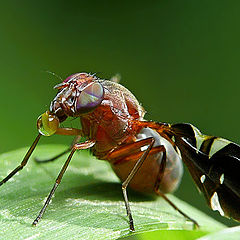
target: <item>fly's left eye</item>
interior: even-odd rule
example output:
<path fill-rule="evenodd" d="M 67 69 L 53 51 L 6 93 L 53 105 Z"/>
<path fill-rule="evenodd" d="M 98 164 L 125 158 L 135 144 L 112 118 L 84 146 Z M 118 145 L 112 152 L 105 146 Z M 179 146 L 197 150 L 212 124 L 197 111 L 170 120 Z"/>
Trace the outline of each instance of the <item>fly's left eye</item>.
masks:
<path fill-rule="evenodd" d="M 84 89 L 82 91 L 77 99 L 76 105 L 76 109 L 78 113 L 84 113 L 89 112 L 95 108 L 102 102 L 104 94 L 104 90 L 102 85 L 100 83 L 96 82 L 95 82 L 88 86 Z"/>

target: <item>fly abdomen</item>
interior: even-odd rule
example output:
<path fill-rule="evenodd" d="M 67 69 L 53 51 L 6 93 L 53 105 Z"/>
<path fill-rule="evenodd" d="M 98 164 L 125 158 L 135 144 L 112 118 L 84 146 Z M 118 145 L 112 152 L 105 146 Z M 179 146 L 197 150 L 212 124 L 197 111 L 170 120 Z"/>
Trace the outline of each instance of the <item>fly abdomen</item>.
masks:
<path fill-rule="evenodd" d="M 174 148 L 170 142 L 155 131 L 149 128 L 144 128 L 137 136 L 137 142 L 144 142 L 143 146 L 139 145 L 137 149 L 133 148 L 121 157 L 119 155 L 116 162 L 112 159 L 112 167 L 115 172 L 122 181 L 126 179 L 129 173 L 133 168 L 140 157 L 146 150 L 148 146 L 145 142 L 146 139 L 153 138 L 155 141 L 153 147 L 142 165 L 130 183 L 130 187 L 136 191 L 152 193 L 155 191 L 155 187 L 158 181 L 160 181 L 158 185 L 162 192 L 171 192 L 175 190 L 178 186 L 182 177 L 183 169 L 181 160 L 181 156 L 176 152 Z M 164 169 L 161 168 L 161 164 L 163 160 L 164 154 L 166 157 L 166 165 Z M 161 174 L 161 179 L 158 179 Z"/>

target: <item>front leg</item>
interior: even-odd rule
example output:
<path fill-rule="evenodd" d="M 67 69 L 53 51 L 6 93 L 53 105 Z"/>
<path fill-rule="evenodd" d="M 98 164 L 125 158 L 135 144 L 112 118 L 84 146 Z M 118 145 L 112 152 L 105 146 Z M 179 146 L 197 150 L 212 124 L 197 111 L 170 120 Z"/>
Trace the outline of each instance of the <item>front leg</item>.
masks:
<path fill-rule="evenodd" d="M 42 217 L 44 213 L 52 198 L 52 197 L 61 181 L 64 174 L 72 158 L 72 157 L 76 150 L 81 149 L 86 149 L 90 148 L 95 144 L 95 140 L 90 140 L 83 143 L 81 143 L 75 144 L 72 148 L 71 152 L 68 157 L 59 174 L 52 189 L 49 194 L 46 201 L 45 202 L 43 207 L 39 213 L 39 214 L 32 224 L 33 225 L 35 226 L 39 221 Z"/>

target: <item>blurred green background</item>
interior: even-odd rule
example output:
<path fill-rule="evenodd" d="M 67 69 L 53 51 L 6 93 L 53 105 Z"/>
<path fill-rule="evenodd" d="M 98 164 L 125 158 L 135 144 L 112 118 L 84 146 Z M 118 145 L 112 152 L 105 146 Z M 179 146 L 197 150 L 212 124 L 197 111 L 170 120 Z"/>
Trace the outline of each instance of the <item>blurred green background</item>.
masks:
<path fill-rule="evenodd" d="M 240 114 L 239 109 L 240 69 L 239 65 L 240 51 L 240 13 L 240 1 L 207 0 L 197 1 L 176 0 L 168 1 L 52 1 L 0 1 L 0 77 L 1 85 L 0 90 L 1 112 L 0 129 L 1 133 L 0 144 L 0 152 L 3 152 L 30 145 L 37 133 L 36 128 L 36 118 L 47 109 L 56 92 L 52 87 L 61 81 L 46 71 L 51 71 L 64 78 L 73 73 L 85 71 L 99 73 L 96 75 L 107 79 L 119 72 L 122 77 L 121 83 L 133 92 L 148 112 L 146 118 L 148 119 L 172 123 L 177 122 L 189 122 L 200 128 L 202 132 L 227 138 L 239 143 L 240 128 L 239 123 Z M 185 173 L 184 181 L 176 195 L 229 225 L 235 224 L 231 221 L 223 218 L 207 208 L 203 197 L 199 195 L 190 177 Z M 72 139 L 58 136 L 42 139 L 41 143 L 70 143 Z"/>

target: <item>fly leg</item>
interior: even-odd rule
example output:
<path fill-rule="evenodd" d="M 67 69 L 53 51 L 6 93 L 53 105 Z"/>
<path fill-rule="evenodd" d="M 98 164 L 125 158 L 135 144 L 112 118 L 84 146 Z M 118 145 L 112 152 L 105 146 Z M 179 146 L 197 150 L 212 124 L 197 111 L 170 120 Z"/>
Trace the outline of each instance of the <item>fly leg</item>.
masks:
<path fill-rule="evenodd" d="M 163 157 L 159 171 L 159 172 L 155 185 L 155 193 L 160 196 L 166 201 L 177 211 L 186 218 L 193 223 L 196 228 L 199 228 L 199 224 L 193 219 L 183 212 L 170 200 L 167 197 L 159 188 L 162 179 L 165 171 L 164 172 L 166 165 L 166 151 L 165 153 L 163 156 Z M 160 123 L 149 121 L 151 122 L 143 121 L 138 121 L 138 125 L 142 127 L 147 127 L 151 128 L 155 130 L 162 136 L 168 140 L 174 147 L 176 145 L 168 135 L 167 133 L 171 132 L 171 128 L 169 124 L 165 123 Z"/>
<path fill-rule="evenodd" d="M 1 181 L 0 182 L 0 186 L 6 182 L 11 178 L 18 172 L 24 168 L 24 167 L 28 162 L 31 155 L 38 143 L 42 135 L 43 134 L 39 133 L 31 146 L 19 166 L 18 166 L 13 170 Z M 55 134 L 64 135 L 70 135 L 81 136 L 83 135 L 81 130 L 80 129 L 70 128 L 58 128 Z"/>
<path fill-rule="evenodd" d="M 0 182 L 0 186 L 6 182 L 11 178 L 18 172 L 23 169 L 23 168 L 27 163 L 31 155 L 35 148 L 38 143 L 41 136 L 41 134 L 38 134 L 38 135 L 34 141 L 32 145 L 26 154 L 24 158 L 18 167 L 17 167 L 11 172 Z"/>
<path fill-rule="evenodd" d="M 128 185 L 139 169 L 142 165 L 144 161 L 149 155 L 154 154 L 161 152 L 164 152 L 165 150 L 164 146 L 160 145 L 160 146 L 153 147 L 153 145 L 155 141 L 152 137 L 144 139 L 143 139 L 136 142 L 126 144 L 115 149 L 106 156 L 105 157 L 109 162 L 114 161 L 113 164 L 118 164 L 127 161 L 137 161 L 133 168 L 126 179 L 122 184 L 122 188 L 127 214 L 129 218 L 130 230 L 134 232 L 134 227 L 133 220 L 130 208 L 126 190 Z M 143 146 L 147 146 L 147 149 L 143 152 L 141 151 L 141 147 L 145 147 Z"/>
<path fill-rule="evenodd" d="M 46 201 L 45 202 L 43 207 L 36 218 L 33 222 L 32 225 L 36 225 L 42 217 L 45 211 L 51 200 L 51 199 L 55 192 L 62 179 L 63 176 L 72 158 L 72 157 L 76 150 L 83 149 L 87 149 L 92 147 L 95 143 L 95 141 L 92 141 L 90 140 L 83 143 L 75 144 L 72 148 L 71 152 L 68 157 L 59 174 L 52 189 L 49 194 Z"/>
<path fill-rule="evenodd" d="M 118 146 L 118 147 L 106 155 L 104 158 L 105 159 L 111 162 L 112 161 L 114 161 L 114 164 L 118 164 L 119 162 L 126 161 L 133 161 L 137 160 L 142 156 L 143 152 L 141 151 L 141 147 L 147 146 L 151 143 L 152 139 L 151 136 L 150 138 L 142 139 L 136 142 L 134 142 Z M 150 154 L 153 153 L 159 152 L 159 147 L 155 147 L 151 150 Z M 129 154 L 129 153 L 131 153 L 130 157 Z"/>
<path fill-rule="evenodd" d="M 128 198 L 126 189 L 128 185 L 135 175 L 142 165 L 144 161 L 147 157 L 149 153 L 152 148 L 155 141 L 152 137 L 151 139 L 150 137 L 151 141 L 147 148 L 137 162 L 129 174 L 127 178 L 122 184 L 122 189 L 125 203 L 127 214 L 129 218 L 129 222 L 130 228 L 131 231 L 135 231 L 134 227 L 133 220 L 131 212 Z"/>
<path fill-rule="evenodd" d="M 71 147 L 68 148 L 62 152 L 55 156 L 54 157 L 42 160 L 38 159 L 40 158 L 35 157 L 34 160 L 35 162 L 40 163 L 44 163 L 51 162 L 55 160 L 60 158 L 62 156 L 71 151 Z"/>
<path fill-rule="evenodd" d="M 169 199 L 168 198 L 163 192 L 160 192 L 162 191 L 158 189 L 154 191 L 156 192 L 156 194 L 160 196 L 166 201 L 177 211 L 187 219 L 193 223 L 194 224 L 194 228 L 199 228 L 199 225 L 196 220 L 193 219 L 186 214 L 182 211 Z"/>
<path fill-rule="evenodd" d="M 71 150 L 76 143 L 80 141 L 78 140 L 80 140 L 82 136 L 76 136 L 73 141 L 71 145 L 65 150 L 62 152 L 51 158 L 46 159 L 42 160 L 40 160 L 40 159 L 36 157 L 34 158 L 35 162 L 40 163 L 46 163 L 51 162 L 55 160 L 60 158 L 62 156 L 71 151 Z"/>
<path fill-rule="evenodd" d="M 162 180 L 165 171 L 166 165 L 166 149 L 163 153 L 163 157 L 160 166 L 159 171 L 155 185 L 155 187 L 154 189 L 156 194 L 160 196 L 166 201 L 177 211 L 187 219 L 192 222 L 195 228 L 199 228 L 199 224 L 197 222 L 182 211 L 169 199 L 168 198 L 160 189 L 161 180 Z"/>

